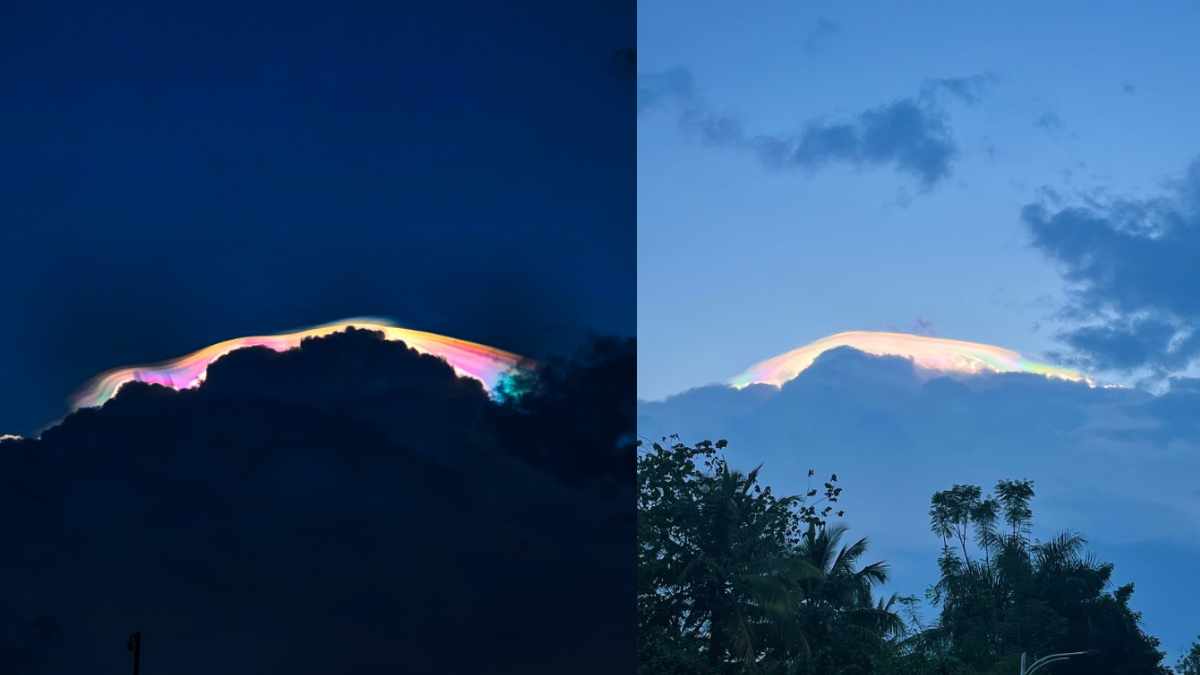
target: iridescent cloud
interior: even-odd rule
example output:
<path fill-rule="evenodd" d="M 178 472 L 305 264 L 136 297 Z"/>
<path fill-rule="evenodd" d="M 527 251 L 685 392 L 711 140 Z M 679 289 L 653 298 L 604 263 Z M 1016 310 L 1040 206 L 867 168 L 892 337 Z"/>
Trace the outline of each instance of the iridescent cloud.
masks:
<path fill-rule="evenodd" d="M 928 371 L 947 373 L 974 374 L 989 372 L 998 373 L 1030 373 L 1052 378 L 1086 383 L 1090 386 L 1096 386 L 1095 382 L 1079 372 L 1027 359 L 1015 351 L 980 343 L 900 333 L 860 331 L 836 334 L 756 364 L 731 380 L 730 384 L 737 388 L 760 383 L 780 386 L 808 368 L 821 353 L 839 347 L 849 347 L 876 356 L 897 356 L 909 359 L 918 367 Z"/>
<path fill-rule="evenodd" d="M 158 363 L 114 369 L 94 378 L 72 397 L 72 409 L 102 405 L 116 394 L 120 387 L 131 381 L 158 384 L 176 389 L 194 387 L 203 381 L 209 365 L 225 354 L 245 347 L 262 346 L 278 352 L 298 347 L 305 338 L 326 336 L 353 327 L 382 332 L 387 340 L 399 340 L 420 353 L 434 355 L 446 361 L 458 375 L 479 380 L 489 392 L 493 391 L 506 375 L 519 368 L 531 364 L 521 356 L 488 346 L 432 333 L 402 328 L 384 319 L 363 318 L 339 321 L 294 332 L 272 335 L 235 338 L 217 343 L 181 357 Z"/>

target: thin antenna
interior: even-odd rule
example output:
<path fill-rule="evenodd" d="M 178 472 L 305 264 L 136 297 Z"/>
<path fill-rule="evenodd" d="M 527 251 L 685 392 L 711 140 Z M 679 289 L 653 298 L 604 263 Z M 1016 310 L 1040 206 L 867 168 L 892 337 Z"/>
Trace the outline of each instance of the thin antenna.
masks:
<path fill-rule="evenodd" d="M 133 675 L 140 675 L 140 661 L 141 643 L 142 633 L 139 631 L 131 634 L 128 639 L 127 645 L 128 651 L 132 654 L 133 664 Z"/>

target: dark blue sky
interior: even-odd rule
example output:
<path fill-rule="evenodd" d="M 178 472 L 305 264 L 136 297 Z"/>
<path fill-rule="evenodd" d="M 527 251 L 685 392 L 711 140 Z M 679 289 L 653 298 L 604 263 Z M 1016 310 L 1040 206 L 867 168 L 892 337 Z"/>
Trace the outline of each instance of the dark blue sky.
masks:
<path fill-rule="evenodd" d="M 616 66 L 614 51 L 633 45 L 633 4 L 535 2 L 512 7 L 479 3 L 380 3 L 351 10 L 332 5 L 131 5 L 118 8 L 27 3 L 7 10 L 0 31 L 0 77 L 6 85 L 0 112 L 0 252 L 0 312 L 6 328 L 0 332 L 0 431 L 30 432 L 63 412 L 64 397 L 88 377 L 109 367 L 172 357 L 216 341 L 360 315 L 387 316 L 409 325 L 536 355 L 572 350 L 588 333 L 634 333 L 634 83 Z"/>
<path fill-rule="evenodd" d="M 645 0 L 639 4 L 638 243 L 639 395 L 652 399 L 731 377 L 753 363 L 839 331 L 923 328 L 945 337 L 993 344 L 1080 368 L 1108 382 L 1161 384 L 1166 374 L 1200 374 L 1200 304 L 1194 265 L 1200 249 L 1200 133 L 1193 121 L 1200 99 L 1192 83 L 1200 63 L 1194 29 L 1200 17 L 1195 3 L 1034 2 L 996 3 L 845 3 L 774 0 L 745 4 Z M 698 263 L 712 274 L 680 273 Z"/>

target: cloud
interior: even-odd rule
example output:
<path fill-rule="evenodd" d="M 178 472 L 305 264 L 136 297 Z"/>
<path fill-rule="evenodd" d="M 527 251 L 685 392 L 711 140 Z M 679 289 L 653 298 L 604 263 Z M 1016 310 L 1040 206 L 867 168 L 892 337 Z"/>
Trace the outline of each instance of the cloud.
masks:
<path fill-rule="evenodd" d="M 637 109 L 639 114 L 669 101 L 691 103 L 695 96 L 695 91 L 693 77 L 689 70 L 681 67 L 677 67 L 660 73 L 642 74 L 637 75 Z"/>
<path fill-rule="evenodd" d="M 631 341 L 599 341 L 575 358 L 548 362 L 545 377 L 521 383 L 529 392 L 519 406 L 494 404 L 475 381 L 457 378 L 448 366 L 363 330 L 311 340 L 288 353 L 247 347 L 214 363 L 201 387 L 182 391 L 138 383 L 126 385 L 107 405 L 74 413 L 36 439 L 0 439 L 0 523 L 6 534 L 5 574 L 0 575 L 0 672 L 79 672 L 122 663 L 124 635 L 141 629 L 156 663 L 182 674 L 227 671 L 229 662 L 248 672 L 345 673 L 347 653 L 363 672 L 488 672 L 498 662 L 524 673 L 577 671 L 580 658 L 606 672 L 630 672 L 635 637 L 629 619 L 634 501 L 630 486 L 634 353 Z M 561 618 L 564 593 L 589 610 L 589 630 Z M 462 635 L 471 635 L 472 649 L 461 649 Z"/>
<path fill-rule="evenodd" d="M 1065 355 L 1066 358 L 1085 368 L 1128 372 L 1148 366 L 1168 367 L 1171 371 L 1185 366 L 1190 351 L 1172 350 L 1171 345 L 1177 331 L 1170 322 L 1149 318 L 1147 319 L 1127 320 L 1101 325 L 1086 325 L 1060 334 L 1059 338 L 1072 348 L 1077 356 Z M 1164 354 L 1169 357 L 1156 361 L 1152 358 L 1157 354 Z"/>
<path fill-rule="evenodd" d="M 917 317 L 914 321 L 912 326 L 909 331 L 909 332 L 920 335 L 931 336 L 935 336 L 936 334 L 935 328 L 933 322 L 922 317 Z"/>
<path fill-rule="evenodd" d="M 949 78 L 935 78 L 926 81 L 921 90 L 922 97 L 936 100 L 940 95 L 947 94 L 969 105 L 974 105 L 979 103 L 988 89 L 998 81 L 997 75 L 985 73 L 967 77 Z"/>
<path fill-rule="evenodd" d="M 1058 134 L 1064 129 L 1064 123 L 1058 114 L 1053 112 L 1045 112 L 1037 117 L 1034 121 L 1034 127 L 1041 129 L 1051 134 Z"/>
<path fill-rule="evenodd" d="M 927 511 L 932 493 L 963 482 L 989 486 L 1004 478 L 1032 478 L 1039 492 L 1034 504 L 1039 538 L 1066 528 L 1084 533 L 1101 559 L 1115 562 L 1115 578 L 1137 582 L 1136 607 L 1145 613 L 1146 626 L 1171 650 L 1183 649 L 1194 636 L 1194 627 L 1180 618 L 1179 603 L 1200 603 L 1200 590 L 1189 589 L 1189 598 L 1171 597 L 1178 587 L 1162 574 L 1145 572 L 1143 547 L 1174 551 L 1181 571 L 1200 554 L 1200 506 L 1193 494 L 1200 461 L 1199 387 L 1193 381 L 1183 381 L 1159 398 L 1139 390 L 1098 388 L 1026 374 L 933 377 L 922 380 L 908 361 L 895 357 L 873 357 L 847 347 L 823 353 L 810 368 L 781 388 L 760 385 L 738 390 L 722 386 L 703 387 L 657 402 L 641 402 L 638 408 L 638 433 L 647 439 L 678 432 L 687 441 L 728 438 L 732 463 L 745 470 L 763 463 L 762 475 L 778 495 L 803 493 L 809 468 L 838 474 L 846 491 L 843 501 L 851 531 L 871 539 L 873 555 L 892 563 L 894 574 L 885 592 L 920 595 L 935 580 L 940 543 L 929 535 Z"/>
<path fill-rule="evenodd" d="M 835 123 L 813 122 L 796 138 L 765 137 L 754 140 L 768 164 L 816 169 L 835 162 L 856 165 L 893 165 L 896 169 L 915 176 L 924 187 L 931 187 L 949 175 L 952 161 L 958 153 L 945 116 L 940 110 L 924 106 L 914 99 L 903 99 L 861 113 L 854 121 Z"/>
<path fill-rule="evenodd" d="M 806 35 L 803 42 L 804 51 L 811 56 L 821 52 L 825 49 L 832 38 L 841 32 L 841 27 L 836 23 L 825 17 L 820 17 L 815 25 Z"/>
<path fill-rule="evenodd" d="M 670 71 L 639 76 L 638 110 L 642 113 L 669 103 L 680 108 L 680 125 L 709 146 L 738 149 L 752 153 L 767 167 L 778 170 L 797 169 L 812 172 L 833 164 L 867 167 L 889 166 L 915 177 L 922 189 L 930 189 L 948 177 L 959 152 L 940 93 L 944 93 L 968 103 L 976 102 L 991 76 L 929 80 L 917 95 L 877 106 L 840 121 L 810 120 L 798 134 L 748 134 L 738 119 L 712 110 L 698 95 L 689 70 L 677 68 Z"/>
<path fill-rule="evenodd" d="M 1093 195 L 1084 197 L 1081 204 L 1056 204 L 1045 200 L 1024 206 L 1020 217 L 1031 233 L 1033 245 L 1058 266 L 1068 286 L 1068 302 L 1060 311 L 1060 317 L 1071 326 L 1059 334 L 1078 361 L 1093 368 L 1129 371 L 1145 368 L 1160 376 L 1186 368 L 1200 353 L 1200 283 L 1195 274 L 1195 264 L 1200 258 L 1200 160 L 1192 163 L 1183 178 L 1170 184 L 1165 194 L 1148 198 L 1107 198 Z"/>

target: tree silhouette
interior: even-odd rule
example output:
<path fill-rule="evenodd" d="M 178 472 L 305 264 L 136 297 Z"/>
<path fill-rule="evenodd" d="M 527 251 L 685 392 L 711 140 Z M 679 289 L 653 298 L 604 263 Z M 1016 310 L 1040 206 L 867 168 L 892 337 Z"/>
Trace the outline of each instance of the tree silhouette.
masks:
<path fill-rule="evenodd" d="M 875 595 L 889 575 L 885 562 L 864 563 L 868 539 L 848 540 L 846 526 L 828 521 L 842 492 L 835 476 L 798 496 L 777 496 L 761 482 L 762 465 L 744 473 L 730 467 L 726 441 L 685 444 L 673 437 L 639 448 L 637 463 L 638 505 L 638 559 L 637 582 L 639 672 L 644 675 L 749 673 L 765 675 L 871 674 L 878 675 L 1006 675 L 1016 671 L 1021 652 L 1034 657 L 1056 652 L 1092 650 L 1095 654 L 1054 665 L 1058 675 L 1167 675 L 1157 640 L 1141 631 L 1139 614 L 1130 607 L 1133 584 L 1111 588 L 1113 567 L 1088 554 L 1083 536 L 1066 531 L 1042 541 L 1032 537 L 1034 484 L 1026 480 L 1003 480 L 988 494 L 976 485 L 957 484 L 930 497 L 929 525 L 941 545 L 938 580 L 928 594 L 939 613 L 935 625 L 923 626 L 911 597 Z M 1200 641 L 1178 667 L 1188 675 L 1197 675 Z"/>
<path fill-rule="evenodd" d="M 866 538 L 844 545 L 845 527 L 827 524 L 842 491 L 833 475 L 824 485 L 824 497 L 809 502 L 819 491 L 811 489 L 803 496 L 779 497 L 759 482 L 760 466 L 746 473 L 732 469 L 723 454 L 727 443 L 706 441 L 689 446 L 674 439 L 642 448 L 638 460 L 638 579 L 639 673 L 825 673 L 834 662 L 863 671 L 885 650 L 888 638 L 903 633 L 903 622 L 895 613 L 898 597 L 875 601 L 871 590 L 888 579 L 885 563 L 858 564 L 868 548 Z"/>
<path fill-rule="evenodd" d="M 1046 541 L 1031 541 L 1033 482 L 1022 480 L 998 481 L 994 497 L 984 497 L 979 486 L 959 485 L 933 495 L 930 508 L 931 528 L 943 543 L 939 564 L 941 576 L 928 596 L 941 610 L 939 623 L 910 642 L 910 663 L 934 664 L 946 673 L 978 673 L 1007 672 L 1015 668 L 1020 653 L 1040 654 L 1095 649 L 1100 656 L 1056 664 L 1057 673 L 1166 673 L 1157 640 L 1140 631 L 1138 614 L 1129 607 L 1132 583 L 1108 592 L 1113 567 L 1085 553 L 1085 540 L 1078 534 L 1062 532 Z M 970 557 L 970 529 L 981 556 Z M 1008 528 L 1001 534 L 994 524 L 1001 515 Z"/>
<path fill-rule="evenodd" d="M 1175 666 L 1176 675 L 1200 675 L 1200 640 L 1196 640 L 1191 646 L 1187 654 L 1184 655 Z"/>

